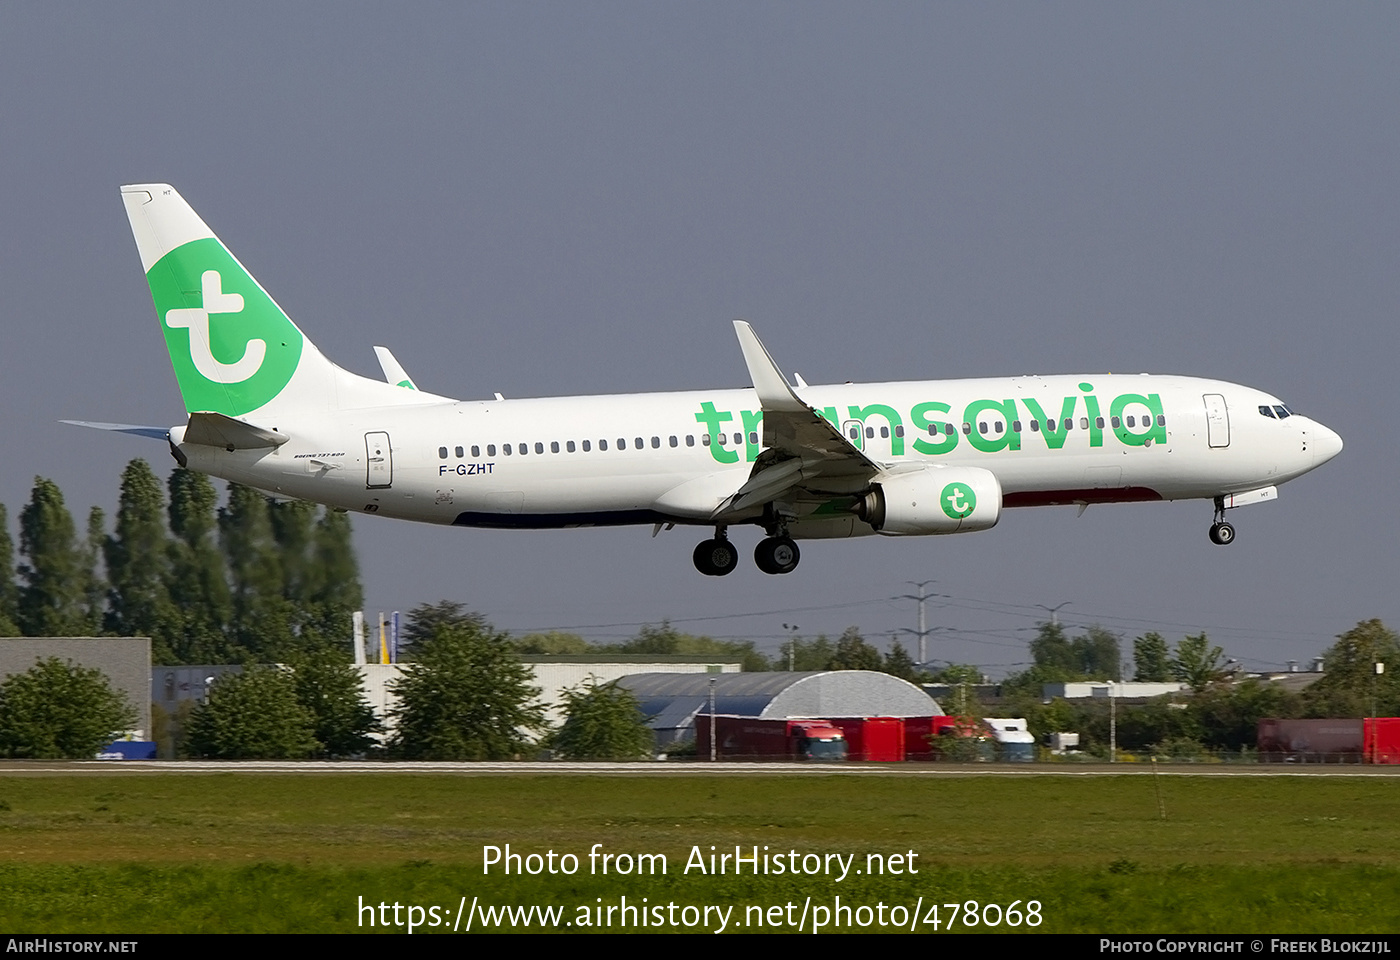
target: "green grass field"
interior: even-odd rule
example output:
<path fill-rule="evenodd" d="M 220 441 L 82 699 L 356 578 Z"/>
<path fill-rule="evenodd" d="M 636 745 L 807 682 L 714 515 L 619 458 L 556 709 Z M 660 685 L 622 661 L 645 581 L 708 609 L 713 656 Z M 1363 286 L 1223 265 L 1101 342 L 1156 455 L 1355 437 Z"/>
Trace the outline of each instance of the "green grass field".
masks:
<path fill-rule="evenodd" d="M 576 933 L 584 923 L 611 929 L 716 929 L 727 906 L 729 930 L 809 930 L 826 909 L 828 930 L 933 930 L 930 906 L 938 904 L 939 931 L 1006 930 L 1058 932 L 1387 933 L 1400 929 L 1400 783 L 1396 778 L 1246 777 L 1039 777 L 772 776 L 729 777 L 320 775 L 0 776 L 0 930 L 7 932 L 402 932 L 411 905 L 422 908 L 420 933 L 449 930 L 466 904 L 560 907 L 559 928 Z M 733 853 L 736 846 L 797 865 L 821 872 L 783 874 L 685 869 L 692 854 Z M 483 847 L 508 845 L 513 853 L 577 857 L 576 873 L 506 875 L 499 864 L 483 874 Z M 631 855 L 632 874 L 603 873 L 588 855 L 597 843 L 599 854 Z M 638 854 L 666 855 L 666 874 L 642 875 L 635 873 Z M 402 904 L 396 927 L 392 914 L 357 909 L 382 902 Z M 967 927 L 967 901 L 977 901 L 977 925 Z"/>

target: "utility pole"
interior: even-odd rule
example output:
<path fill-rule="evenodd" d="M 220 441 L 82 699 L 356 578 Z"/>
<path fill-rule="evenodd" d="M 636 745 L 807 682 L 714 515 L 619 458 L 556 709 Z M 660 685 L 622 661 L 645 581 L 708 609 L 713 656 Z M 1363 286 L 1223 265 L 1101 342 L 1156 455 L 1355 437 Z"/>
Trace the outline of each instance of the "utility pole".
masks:
<path fill-rule="evenodd" d="M 1058 611 L 1065 606 L 1073 602 L 1071 601 L 1065 601 L 1052 607 L 1041 604 L 1036 604 L 1037 607 L 1047 610 L 1051 615 L 1051 622 L 1052 626 L 1059 627 L 1058 615 Z"/>
<path fill-rule="evenodd" d="M 799 625 L 783 623 L 783 629 L 789 632 L 788 647 L 788 668 L 789 672 L 794 672 L 795 668 L 795 650 L 799 628 Z"/>
<path fill-rule="evenodd" d="M 906 581 L 918 588 L 918 595 L 901 595 L 895 599 L 910 599 L 918 601 L 918 629 L 916 633 L 919 645 L 918 650 L 919 655 L 918 660 L 921 667 L 927 661 L 926 639 L 931 630 L 927 629 L 925 603 L 937 595 L 927 595 L 925 588 L 937 580 L 929 580 L 920 582 Z M 906 628 L 902 628 L 902 632 L 910 632 Z"/>

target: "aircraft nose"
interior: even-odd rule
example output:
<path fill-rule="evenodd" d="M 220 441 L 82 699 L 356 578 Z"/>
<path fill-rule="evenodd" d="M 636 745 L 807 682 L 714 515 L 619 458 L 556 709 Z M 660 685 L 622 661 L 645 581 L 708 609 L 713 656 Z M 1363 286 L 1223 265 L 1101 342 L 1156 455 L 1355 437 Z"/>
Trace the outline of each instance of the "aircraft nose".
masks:
<path fill-rule="evenodd" d="M 1343 448 L 1343 442 L 1340 436 L 1334 431 L 1318 423 L 1311 446 L 1314 456 L 1314 465 L 1318 466 L 1328 461 L 1340 453 Z"/>

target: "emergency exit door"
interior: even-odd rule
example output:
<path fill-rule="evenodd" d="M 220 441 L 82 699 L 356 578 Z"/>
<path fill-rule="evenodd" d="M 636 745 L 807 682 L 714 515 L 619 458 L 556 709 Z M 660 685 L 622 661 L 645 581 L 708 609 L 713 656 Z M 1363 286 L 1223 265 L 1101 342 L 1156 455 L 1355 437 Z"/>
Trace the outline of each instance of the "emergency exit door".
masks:
<path fill-rule="evenodd" d="M 367 462 L 367 489 L 390 488 L 392 481 L 392 456 L 388 434 L 384 432 L 370 432 L 365 435 Z"/>
<path fill-rule="evenodd" d="M 1207 394 L 1203 397 L 1206 411 L 1208 434 L 1208 445 L 1212 448 L 1219 448 L 1228 447 L 1230 442 L 1230 434 L 1227 407 L 1223 395 L 1215 394 Z"/>

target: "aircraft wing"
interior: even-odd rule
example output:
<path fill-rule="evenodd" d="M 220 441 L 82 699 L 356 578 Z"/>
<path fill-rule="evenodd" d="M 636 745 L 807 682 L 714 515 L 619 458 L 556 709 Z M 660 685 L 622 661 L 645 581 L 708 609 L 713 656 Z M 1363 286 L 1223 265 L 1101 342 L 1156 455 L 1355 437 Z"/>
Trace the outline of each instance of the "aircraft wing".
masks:
<path fill-rule="evenodd" d="M 882 469 L 846 438 L 838 429 L 797 396 L 748 323 L 737 319 L 734 326 L 763 414 L 763 453 L 758 457 L 747 482 L 715 511 L 715 518 L 813 487 L 820 487 L 823 480 L 872 478 Z"/>

